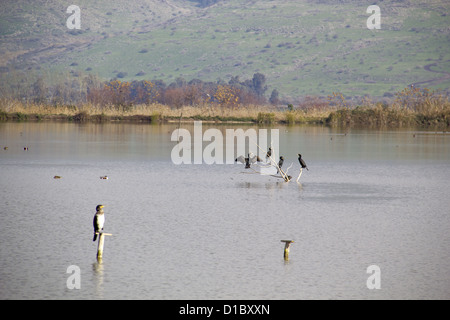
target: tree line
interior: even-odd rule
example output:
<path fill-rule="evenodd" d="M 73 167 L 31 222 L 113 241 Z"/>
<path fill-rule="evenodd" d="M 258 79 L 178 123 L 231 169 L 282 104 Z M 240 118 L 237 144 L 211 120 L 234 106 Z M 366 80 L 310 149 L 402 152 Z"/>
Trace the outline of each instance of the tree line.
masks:
<path fill-rule="evenodd" d="M 234 76 L 227 82 L 223 80 L 219 80 L 214 82 L 195 79 L 188 81 L 180 77 L 168 85 L 162 80 L 157 80 L 149 81 L 145 80 L 128 82 L 117 80 L 112 80 L 99 87 L 92 88 L 88 88 L 87 101 L 96 104 L 105 104 L 124 105 L 158 103 L 167 105 L 178 108 L 187 105 L 193 106 L 205 103 L 214 103 L 231 107 L 239 105 L 262 104 L 266 104 L 268 101 L 265 95 L 268 89 L 265 75 L 260 73 L 255 73 L 251 79 L 241 81 L 239 76 Z M 277 90 L 273 90 L 270 100 L 271 103 L 277 103 L 279 94 Z"/>
<path fill-rule="evenodd" d="M 268 100 L 266 96 L 268 88 L 265 75 L 261 73 L 255 73 L 251 79 L 241 80 L 239 76 L 232 76 L 228 82 L 220 79 L 216 81 L 204 81 L 200 79 L 193 79 L 188 81 L 181 77 L 176 78 L 172 83 L 167 84 L 162 80 L 146 80 L 122 81 L 118 79 L 113 79 L 109 81 L 102 81 L 97 77 L 90 75 L 59 81 L 52 85 L 48 84 L 45 78 L 40 77 L 31 83 L 20 82 L 5 88 L 0 88 L 2 96 L 29 102 L 54 105 L 89 103 L 100 105 L 133 106 L 131 105 L 159 103 L 178 108 L 187 105 L 193 106 L 208 103 L 218 104 L 222 106 L 233 107 L 240 105 L 258 105 L 270 103 L 275 104 L 279 103 L 279 94 L 277 90 L 273 90 Z"/>

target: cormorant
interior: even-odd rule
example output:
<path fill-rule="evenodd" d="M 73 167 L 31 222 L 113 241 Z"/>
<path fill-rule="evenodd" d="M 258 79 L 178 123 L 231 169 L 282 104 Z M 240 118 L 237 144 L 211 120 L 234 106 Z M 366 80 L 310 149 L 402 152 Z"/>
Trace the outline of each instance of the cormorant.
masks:
<path fill-rule="evenodd" d="M 234 160 L 236 161 L 234 162 L 238 162 L 238 161 L 244 164 L 245 164 L 245 168 L 248 169 L 252 166 L 250 165 L 253 164 L 257 162 L 261 162 L 261 160 L 258 155 L 253 155 L 253 153 L 249 153 L 247 158 L 243 157 L 245 156 L 240 156 Z"/>
<path fill-rule="evenodd" d="M 258 162 L 262 162 L 262 160 L 259 156 L 255 155 L 257 156 L 253 156 L 252 160 L 253 159 L 256 157 L 256 161 Z M 252 153 L 251 153 L 252 155 L 254 154 Z"/>
<path fill-rule="evenodd" d="M 272 148 L 269 148 L 269 149 L 266 155 L 266 159 L 270 158 L 272 155 Z"/>
<path fill-rule="evenodd" d="M 298 159 L 300 164 L 303 170 L 305 167 L 309 172 L 309 170 L 305 162 L 302 158 L 301 154 L 298 154 L 299 158 Z"/>
<path fill-rule="evenodd" d="M 277 174 L 279 171 L 280 169 L 281 171 L 281 168 L 284 162 L 284 157 L 282 156 L 280 156 L 280 159 L 278 163 L 278 170 Z"/>
<path fill-rule="evenodd" d="M 96 208 L 96 213 L 93 220 L 94 232 L 94 236 L 93 241 L 96 241 L 97 237 L 97 233 L 103 230 L 103 228 L 105 220 L 104 212 L 103 210 L 104 206 L 102 205 L 98 205 Z"/>
<path fill-rule="evenodd" d="M 234 160 L 236 161 L 234 162 L 238 162 L 238 161 L 245 164 L 246 165 L 245 167 L 246 169 L 250 168 L 250 164 L 248 156 L 246 159 L 244 156 L 240 156 Z"/>

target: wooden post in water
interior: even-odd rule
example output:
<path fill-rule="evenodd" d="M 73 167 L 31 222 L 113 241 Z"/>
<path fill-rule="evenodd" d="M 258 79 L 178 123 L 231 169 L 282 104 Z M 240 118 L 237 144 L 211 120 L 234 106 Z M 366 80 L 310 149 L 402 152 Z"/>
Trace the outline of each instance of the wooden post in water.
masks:
<path fill-rule="evenodd" d="M 107 236 L 112 236 L 112 234 L 104 233 L 103 232 L 97 233 L 99 232 L 95 233 L 99 235 L 98 245 L 97 258 L 99 260 L 103 259 L 102 258 L 104 245 L 104 237 Z"/>
<path fill-rule="evenodd" d="M 282 240 L 280 241 L 285 243 L 284 254 L 284 260 L 287 261 L 289 260 L 289 257 L 290 245 L 295 242 L 292 240 Z"/>
<path fill-rule="evenodd" d="M 300 172 L 298 178 L 297 177 L 297 181 L 298 183 L 302 174 L 303 168 L 300 168 Z"/>

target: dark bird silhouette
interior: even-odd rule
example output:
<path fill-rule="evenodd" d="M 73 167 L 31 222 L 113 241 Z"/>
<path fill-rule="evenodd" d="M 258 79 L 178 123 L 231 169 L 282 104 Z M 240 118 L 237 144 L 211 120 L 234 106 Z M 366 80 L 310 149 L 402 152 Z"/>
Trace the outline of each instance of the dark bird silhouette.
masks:
<path fill-rule="evenodd" d="M 266 159 L 270 158 L 272 155 L 272 148 L 269 148 L 269 149 L 266 155 Z"/>
<path fill-rule="evenodd" d="M 103 230 L 105 219 L 104 212 L 103 210 L 104 206 L 102 205 L 98 205 L 96 208 L 96 213 L 94 217 L 93 223 L 94 229 L 94 236 L 93 241 L 96 241 L 97 237 L 97 233 L 98 233 Z"/>
<path fill-rule="evenodd" d="M 277 173 L 279 173 L 279 169 L 280 171 L 282 167 L 284 162 L 284 157 L 282 156 L 280 156 L 280 159 L 278 163 L 278 168 Z"/>
<path fill-rule="evenodd" d="M 309 172 L 309 170 L 305 162 L 302 158 L 302 155 L 300 154 L 298 154 L 299 158 L 298 159 L 300 164 L 303 170 L 305 167 Z"/>
<path fill-rule="evenodd" d="M 250 165 L 253 164 L 257 162 L 261 162 L 261 158 L 260 160 L 259 156 L 253 155 L 253 153 L 249 153 L 247 158 L 243 157 L 245 156 L 240 156 L 234 160 L 236 161 L 234 162 L 238 162 L 238 161 L 244 164 L 245 164 L 245 168 L 248 169 L 252 166 Z"/>

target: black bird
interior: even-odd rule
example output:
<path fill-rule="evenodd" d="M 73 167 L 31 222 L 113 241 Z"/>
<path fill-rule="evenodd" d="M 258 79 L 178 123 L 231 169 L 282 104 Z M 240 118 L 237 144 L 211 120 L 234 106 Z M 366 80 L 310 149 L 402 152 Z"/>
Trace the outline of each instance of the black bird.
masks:
<path fill-rule="evenodd" d="M 249 157 L 245 158 L 244 156 L 240 156 L 234 160 L 236 161 L 234 162 L 238 162 L 238 161 L 245 164 L 246 165 L 245 167 L 246 169 L 250 168 L 250 164 Z"/>
<path fill-rule="evenodd" d="M 298 159 L 300 164 L 303 170 L 305 167 L 309 172 L 309 170 L 305 162 L 302 158 L 301 154 L 298 154 L 299 158 Z"/>
<path fill-rule="evenodd" d="M 98 233 L 103 230 L 103 228 L 105 220 L 104 212 L 103 210 L 104 206 L 102 205 L 98 205 L 96 208 L 96 213 L 93 220 L 94 232 L 94 236 L 93 241 L 96 241 L 97 237 L 97 233 Z"/>
<path fill-rule="evenodd" d="M 272 155 L 272 148 L 269 148 L 269 149 L 266 155 L 266 159 L 270 158 Z"/>
<path fill-rule="evenodd" d="M 278 163 L 278 169 L 279 169 L 277 173 L 279 172 L 280 169 L 281 171 L 281 168 L 284 162 L 284 157 L 282 156 L 280 156 L 280 159 Z"/>
<path fill-rule="evenodd" d="M 248 169 L 252 166 L 250 165 L 253 164 L 257 162 L 261 162 L 261 159 L 257 156 L 253 155 L 253 153 L 249 153 L 247 158 L 243 157 L 245 156 L 240 156 L 234 160 L 236 161 L 234 162 L 238 162 L 238 161 L 245 164 L 245 168 Z"/>

